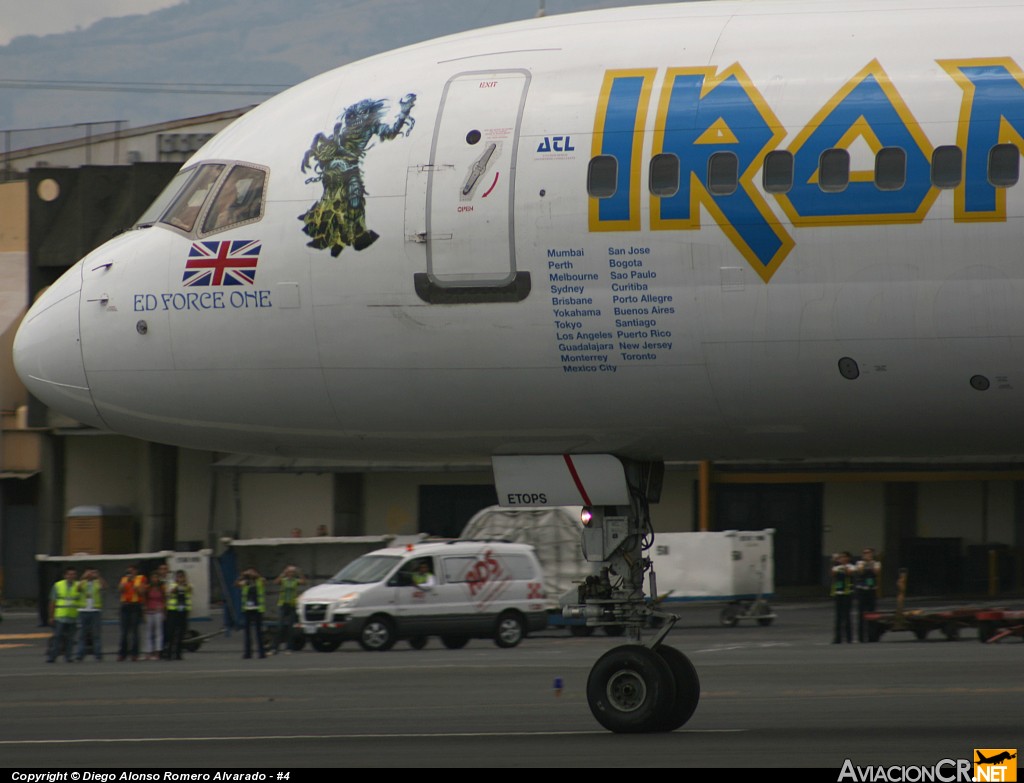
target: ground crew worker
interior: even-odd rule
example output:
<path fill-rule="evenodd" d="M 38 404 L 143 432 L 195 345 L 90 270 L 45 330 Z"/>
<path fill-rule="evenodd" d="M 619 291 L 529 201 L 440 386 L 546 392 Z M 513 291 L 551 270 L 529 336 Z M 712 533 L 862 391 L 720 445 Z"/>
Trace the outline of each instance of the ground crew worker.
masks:
<path fill-rule="evenodd" d="M 847 643 L 852 643 L 852 632 L 850 615 L 853 590 L 853 582 L 855 567 L 850 564 L 851 556 L 849 552 L 845 551 L 835 555 L 831 575 L 831 593 L 835 603 L 835 623 L 833 644 L 841 644 L 843 634 Z"/>
<path fill-rule="evenodd" d="M 300 586 L 305 585 L 307 581 L 295 565 L 288 565 L 274 581 L 280 588 L 278 600 L 278 633 L 275 639 L 274 654 L 279 653 L 281 644 L 284 644 L 286 653 L 290 653 L 292 648 L 292 640 L 298 618 L 297 611 L 297 601 Z"/>
<path fill-rule="evenodd" d="M 880 562 L 875 559 L 875 550 L 871 548 L 863 548 L 862 558 L 856 565 L 854 582 L 857 601 L 858 621 L 858 642 L 868 642 L 870 637 L 867 627 L 867 623 L 864 616 L 866 612 L 874 612 L 876 607 L 876 600 L 880 583 L 881 567 Z"/>
<path fill-rule="evenodd" d="M 175 574 L 175 582 L 167 588 L 167 630 L 168 636 L 167 643 L 168 659 L 175 660 L 182 660 L 182 647 L 188 623 L 188 616 L 191 610 L 192 587 L 187 580 L 187 576 L 184 570 L 177 570 Z"/>
<path fill-rule="evenodd" d="M 53 663 L 62 650 L 68 663 L 73 662 L 74 644 L 78 613 L 79 595 L 79 587 L 76 568 L 70 566 L 65 569 L 64 577 L 53 585 L 50 596 L 49 619 L 55 628 L 49 644 L 47 662 Z"/>
<path fill-rule="evenodd" d="M 102 661 L 102 597 L 107 585 L 97 569 L 85 569 L 82 579 L 79 583 L 78 625 L 79 636 L 76 659 L 81 662 L 85 655 L 86 639 L 90 640 L 93 654 L 97 661 Z"/>
<path fill-rule="evenodd" d="M 143 575 L 139 574 L 136 566 L 129 565 L 119 583 L 121 636 L 118 661 L 123 661 L 130 656 L 133 661 L 137 661 L 139 652 L 139 629 L 142 619 L 142 609 L 145 591 L 148 586 L 147 580 Z"/>
<path fill-rule="evenodd" d="M 254 567 L 250 566 L 243 572 L 241 577 L 236 581 L 236 585 L 241 589 L 241 600 L 244 617 L 245 643 L 243 658 L 251 658 L 253 645 L 252 638 L 255 634 L 255 645 L 259 658 L 266 658 L 262 640 L 262 619 L 265 612 L 265 580 Z"/>

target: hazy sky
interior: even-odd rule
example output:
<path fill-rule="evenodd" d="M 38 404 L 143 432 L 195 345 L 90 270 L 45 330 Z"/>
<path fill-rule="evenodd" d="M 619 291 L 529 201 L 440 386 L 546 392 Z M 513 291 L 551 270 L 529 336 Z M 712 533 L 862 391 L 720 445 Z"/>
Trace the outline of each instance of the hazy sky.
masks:
<path fill-rule="evenodd" d="M 4 45 L 16 36 L 28 34 L 41 35 L 71 31 L 78 27 L 85 28 L 102 18 L 135 14 L 143 14 L 179 3 L 184 0 L 0 0 L 0 45 Z"/>

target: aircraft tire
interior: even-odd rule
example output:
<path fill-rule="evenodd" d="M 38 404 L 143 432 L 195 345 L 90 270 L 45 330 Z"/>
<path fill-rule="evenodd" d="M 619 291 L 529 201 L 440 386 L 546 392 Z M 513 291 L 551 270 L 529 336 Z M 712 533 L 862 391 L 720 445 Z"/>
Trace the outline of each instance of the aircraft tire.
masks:
<path fill-rule="evenodd" d="M 661 731 L 673 731 L 686 723 L 696 710 L 700 697 L 700 684 L 697 672 L 691 661 L 679 649 L 661 644 L 654 649 L 668 664 L 675 682 L 675 698 L 664 716 Z"/>
<path fill-rule="evenodd" d="M 638 645 L 624 645 L 608 651 L 596 662 L 589 675 L 587 685 L 587 698 L 592 714 L 603 727 L 617 733 L 640 733 L 664 731 L 675 700 L 675 683 L 670 666 L 664 657 L 651 649 Z"/>
<path fill-rule="evenodd" d="M 358 641 L 364 650 L 369 651 L 383 652 L 391 649 L 396 640 L 394 623 L 388 617 L 382 615 L 369 618 L 363 627 Z"/>

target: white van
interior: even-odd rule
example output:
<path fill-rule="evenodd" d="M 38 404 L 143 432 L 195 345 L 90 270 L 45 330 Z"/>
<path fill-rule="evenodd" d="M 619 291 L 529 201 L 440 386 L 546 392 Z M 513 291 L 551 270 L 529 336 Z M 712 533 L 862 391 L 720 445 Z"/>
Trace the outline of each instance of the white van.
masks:
<path fill-rule="evenodd" d="M 426 644 L 427 636 L 438 635 L 447 648 L 462 648 L 470 638 L 493 638 L 499 647 L 515 647 L 527 633 L 546 627 L 546 600 L 541 569 L 533 548 L 525 544 L 473 541 L 454 541 L 375 550 L 351 562 L 328 582 L 308 589 L 300 596 L 298 610 L 299 626 L 317 651 L 334 651 L 344 640 L 356 640 L 367 650 L 387 651 L 399 639 L 407 639 L 417 650 Z"/>

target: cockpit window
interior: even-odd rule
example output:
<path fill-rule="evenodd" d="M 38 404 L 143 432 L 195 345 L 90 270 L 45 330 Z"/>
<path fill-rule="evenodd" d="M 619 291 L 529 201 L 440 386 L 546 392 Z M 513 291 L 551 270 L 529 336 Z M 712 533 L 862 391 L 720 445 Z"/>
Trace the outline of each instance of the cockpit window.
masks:
<path fill-rule="evenodd" d="M 203 223 L 202 233 L 206 234 L 245 222 L 256 220 L 261 216 L 263 206 L 266 174 L 264 170 L 244 165 L 236 165 L 231 170 L 221 185 Z"/>
<path fill-rule="evenodd" d="M 187 232 L 191 232 L 214 184 L 224 169 L 226 164 L 207 164 L 201 165 L 174 201 L 172 205 L 159 221 Z"/>
<path fill-rule="evenodd" d="M 155 223 L 164 212 L 170 203 L 183 187 L 186 182 L 197 172 L 197 168 L 193 167 L 186 170 L 179 171 L 151 205 L 147 208 L 145 212 L 138 220 L 134 226 L 138 227 L 147 227 Z"/>

